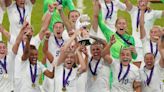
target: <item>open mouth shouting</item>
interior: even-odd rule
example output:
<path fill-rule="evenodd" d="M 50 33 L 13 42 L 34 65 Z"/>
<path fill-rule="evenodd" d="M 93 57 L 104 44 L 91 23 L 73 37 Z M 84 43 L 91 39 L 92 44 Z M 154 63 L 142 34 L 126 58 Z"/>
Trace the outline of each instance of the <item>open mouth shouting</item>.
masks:
<path fill-rule="evenodd" d="M 122 28 L 120 28 L 120 31 L 124 31 L 124 29 Z"/>

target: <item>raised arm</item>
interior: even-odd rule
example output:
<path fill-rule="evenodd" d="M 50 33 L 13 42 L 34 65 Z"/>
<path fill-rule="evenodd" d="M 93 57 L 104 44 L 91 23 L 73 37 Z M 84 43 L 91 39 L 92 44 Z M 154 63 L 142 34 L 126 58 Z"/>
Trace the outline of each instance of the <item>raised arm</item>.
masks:
<path fill-rule="evenodd" d="M 70 36 L 72 37 L 64 44 L 63 50 L 67 50 L 70 46 L 71 44 L 76 38 L 78 36 L 82 33 L 81 32 L 80 30 L 76 30 L 76 32 L 72 35 L 74 36 Z"/>
<path fill-rule="evenodd" d="M 52 3 L 54 4 L 49 4 L 48 6 L 48 10 L 45 15 L 44 15 L 42 19 L 43 19 L 42 26 L 43 29 L 49 28 L 48 27 L 50 23 L 53 12 L 55 8 L 56 6 L 57 8 L 58 3 Z M 43 27 L 43 25 L 44 25 L 44 26 Z"/>
<path fill-rule="evenodd" d="M 46 17 L 43 21 L 41 29 L 39 33 L 39 36 L 40 40 L 43 40 L 44 37 L 46 33 L 46 32 L 50 31 L 48 30 L 48 26 L 50 22 L 51 17 L 50 17 L 48 13 L 45 17 Z"/>
<path fill-rule="evenodd" d="M 164 35 L 162 35 L 158 42 L 158 49 L 160 53 L 161 57 L 159 63 L 162 68 L 164 68 Z"/>
<path fill-rule="evenodd" d="M 143 7 L 141 10 L 140 23 L 140 39 L 143 39 L 146 35 L 144 24 L 144 17 L 145 9 Z"/>
<path fill-rule="evenodd" d="M 10 39 L 10 33 L 6 30 L 4 29 L 2 25 L 0 25 L 0 32 L 6 37 L 9 42 Z"/>
<path fill-rule="evenodd" d="M 113 34 L 110 39 L 110 43 L 106 45 L 107 46 L 103 49 L 102 54 L 101 54 L 104 59 L 104 60 L 108 62 L 108 64 L 111 64 L 113 60 L 112 59 L 110 56 L 110 49 L 112 45 L 116 42 L 116 40 Z"/>
<path fill-rule="evenodd" d="M 54 59 L 53 55 L 49 52 L 48 47 L 48 42 L 50 35 L 50 33 L 47 33 L 46 36 L 43 47 L 43 52 L 46 57 L 50 62 L 51 64 L 54 60 Z"/>
<path fill-rule="evenodd" d="M 71 37 L 64 45 L 60 50 L 61 50 L 61 51 L 60 55 L 58 59 L 57 65 L 58 67 L 61 63 L 62 64 L 66 57 L 66 53 L 71 44 L 74 40 L 76 37 L 77 36 L 81 33 L 80 31 L 76 31 L 72 37 L 71 35 Z"/>
<path fill-rule="evenodd" d="M 111 54 L 105 54 L 103 57 L 104 60 L 109 64 L 111 64 L 113 60 L 112 59 L 110 55 Z"/>
<path fill-rule="evenodd" d="M 44 75 L 52 79 L 53 77 L 54 79 L 55 69 L 55 65 L 53 65 L 53 70 L 51 71 L 50 72 L 47 68 L 43 73 Z M 47 60 L 46 59 L 45 54 L 43 59 Z M 43 64 L 42 67 L 45 67 Z"/>
<path fill-rule="evenodd" d="M 58 8 L 61 18 L 65 26 L 66 26 L 67 32 L 72 31 L 72 27 L 71 24 L 68 19 L 65 15 L 62 9 L 62 6 L 60 5 L 56 8 Z"/>
<path fill-rule="evenodd" d="M 81 50 L 84 55 L 85 55 L 85 59 L 84 59 L 86 66 L 88 63 L 88 56 L 89 58 L 88 52 L 88 48 L 87 50 L 86 46 L 82 45 L 82 46 Z"/>
<path fill-rule="evenodd" d="M 110 37 L 114 34 L 111 30 L 112 29 L 108 28 L 109 27 L 105 24 L 103 19 L 102 18 L 102 12 L 100 10 L 98 17 L 98 24 L 103 34 L 107 41 L 108 43 L 110 41 Z"/>
<path fill-rule="evenodd" d="M 44 15 L 42 19 L 43 19 L 42 24 L 41 31 L 40 29 L 39 36 L 40 40 L 42 40 L 43 39 L 45 34 L 46 34 L 46 31 L 48 31 L 48 27 L 50 23 L 53 11 L 54 11 L 54 9 L 57 5 L 57 3 L 55 3 L 53 4 L 48 6 L 49 11 Z"/>
<path fill-rule="evenodd" d="M 76 50 L 77 55 L 79 63 L 80 63 L 80 67 L 78 71 L 79 71 L 80 74 L 86 71 L 87 68 L 85 62 L 84 63 L 84 58 L 82 56 L 82 51 L 81 53 L 80 48 L 79 46 Z"/>
<path fill-rule="evenodd" d="M 93 29 L 96 33 L 98 29 L 98 16 L 100 9 L 100 5 L 98 0 L 94 0 L 94 2 L 93 7 L 94 5 L 93 11 L 94 11 L 92 24 L 93 28 Z"/>
<path fill-rule="evenodd" d="M 54 78 L 55 67 L 54 66 L 52 72 L 47 69 L 48 70 L 45 70 L 43 74 L 52 79 L 53 78 Z"/>
<path fill-rule="evenodd" d="M 22 57 L 22 61 L 24 61 L 28 59 L 29 58 L 30 50 L 30 42 L 32 35 L 31 34 L 27 34 L 27 38 L 25 47 L 23 53 Z"/>
<path fill-rule="evenodd" d="M 112 45 L 116 42 L 114 35 L 112 35 L 110 39 L 110 43 L 105 45 L 105 46 L 102 52 L 102 56 L 105 56 L 106 54 L 110 54 L 110 49 Z"/>
<path fill-rule="evenodd" d="M 128 11 L 130 11 L 131 10 L 133 6 L 129 0 L 125 0 L 124 2 L 126 6 Z"/>
<path fill-rule="evenodd" d="M 10 6 L 12 4 L 12 0 L 5 0 L 5 3 L 6 7 Z"/>
<path fill-rule="evenodd" d="M 42 64 L 46 66 L 46 59 L 47 59 L 46 55 L 43 54 L 43 57 L 41 63 L 42 61 Z"/>
<path fill-rule="evenodd" d="M 23 27 L 22 27 L 20 32 L 17 37 L 16 40 L 15 44 L 13 46 L 12 50 L 14 54 L 17 54 L 18 49 L 20 44 L 23 39 L 24 31 L 29 24 L 27 23 L 29 22 L 24 22 Z"/>

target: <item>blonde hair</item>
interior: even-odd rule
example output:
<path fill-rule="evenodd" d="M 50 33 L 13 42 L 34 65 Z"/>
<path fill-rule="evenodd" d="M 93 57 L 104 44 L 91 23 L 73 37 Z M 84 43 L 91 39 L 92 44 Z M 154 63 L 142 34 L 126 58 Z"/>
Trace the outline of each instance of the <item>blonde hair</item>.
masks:
<path fill-rule="evenodd" d="M 121 55 L 122 51 L 129 51 L 131 53 L 130 49 L 128 48 L 130 47 L 121 47 L 120 53 Z"/>
<path fill-rule="evenodd" d="M 127 20 L 123 17 L 118 17 L 115 23 L 115 27 L 116 25 L 117 24 L 119 20 L 124 19 L 126 22 L 127 25 Z"/>
<path fill-rule="evenodd" d="M 151 30 L 155 28 L 159 29 L 160 32 L 161 30 L 161 26 L 157 25 L 154 25 L 151 29 L 150 31 L 153 31 Z"/>
<path fill-rule="evenodd" d="M 101 48 L 103 48 L 103 44 L 102 43 L 98 41 L 94 41 L 91 45 L 90 48 L 92 48 L 92 46 L 96 45 L 100 45 Z"/>

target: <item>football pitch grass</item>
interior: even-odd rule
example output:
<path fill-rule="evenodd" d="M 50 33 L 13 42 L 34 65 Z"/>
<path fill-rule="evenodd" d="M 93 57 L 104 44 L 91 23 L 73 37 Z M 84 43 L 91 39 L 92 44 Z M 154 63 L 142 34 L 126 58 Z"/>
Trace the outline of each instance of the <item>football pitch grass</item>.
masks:
<path fill-rule="evenodd" d="M 42 22 L 43 10 L 43 0 L 36 0 L 36 4 L 34 5 L 32 14 L 31 19 L 31 23 L 34 28 L 35 36 L 40 30 Z M 83 0 L 84 5 L 85 9 L 83 11 L 84 14 L 88 14 L 91 18 L 92 20 L 93 8 L 93 0 Z M 123 11 L 119 11 L 118 16 L 120 16 L 126 18 L 126 19 L 128 22 L 128 32 L 131 33 L 131 23 L 130 16 L 127 12 Z M 160 3 L 156 4 L 156 3 L 154 4 L 150 4 L 150 6 L 152 9 L 163 10 L 164 10 L 164 4 Z M 3 26 L 8 30 L 9 28 L 9 24 L 7 14 L 5 13 L 3 22 Z M 159 25 L 163 27 L 164 27 L 164 18 L 162 18 L 157 20 L 156 19 L 155 25 Z M 42 58 L 43 53 L 42 52 L 42 45 L 40 45 L 39 52 L 39 60 L 43 59 Z M 136 5 L 137 0 L 129 0 L 135 5 Z M 75 3 L 79 0 L 73 0 L 75 4 L 76 6 L 77 4 Z M 6 41 L 5 37 L 2 38 Z M 125 0 L 120 0 L 123 1 Z"/>

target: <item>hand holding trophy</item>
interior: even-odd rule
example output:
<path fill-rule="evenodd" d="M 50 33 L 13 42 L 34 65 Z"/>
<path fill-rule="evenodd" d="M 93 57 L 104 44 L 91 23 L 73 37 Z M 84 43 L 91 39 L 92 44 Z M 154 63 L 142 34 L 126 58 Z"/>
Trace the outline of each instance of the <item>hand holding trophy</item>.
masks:
<path fill-rule="evenodd" d="M 78 42 L 82 44 L 83 45 L 90 45 L 89 36 L 88 29 L 87 29 L 90 24 L 90 19 L 88 15 L 81 15 L 77 20 L 75 26 L 76 30 L 81 31 L 81 34 L 78 36 L 77 37 Z"/>

